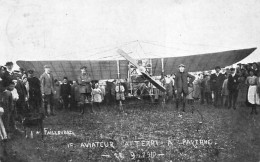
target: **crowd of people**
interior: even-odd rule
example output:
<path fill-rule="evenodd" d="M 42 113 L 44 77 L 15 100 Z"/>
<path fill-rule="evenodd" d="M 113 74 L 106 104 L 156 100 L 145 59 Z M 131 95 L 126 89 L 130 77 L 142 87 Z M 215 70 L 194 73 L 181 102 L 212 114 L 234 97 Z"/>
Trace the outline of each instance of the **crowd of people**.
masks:
<path fill-rule="evenodd" d="M 5 66 L 1 66 L 0 77 L 0 106 L 4 112 L 1 112 L 4 126 L 7 133 L 7 135 L 2 138 L 8 138 L 16 129 L 16 123 L 21 122 L 23 118 L 32 113 L 43 113 L 46 117 L 51 116 L 55 116 L 55 111 L 62 110 L 69 110 L 79 108 L 83 115 L 86 109 L 92 113 L 94 108 L 100 111 L 100 104 L 104 99 L 104 86 L 100 85 L 97 83 L 93 82 L 91 77 L 87 71 L 87 67 L 85 66 L 81 67 L 81 73 L 75 81 L 69 81 L 66 75 L 61 82 L 54 78 L 49 65 L 44 65 L 44 72 L 38 79 L 34 74 L 34 70 L 31 69 L 27 71 L 20 69 L 20 71 L 13 71 L 13 62 L 7 62 Z M 115 89 L 114 94 L 120 95 L 124 90 L 122 86 L 119 88 L 119 83 L 113 81 L 113 89 Z"/>
<path fill-rule="evenodd" d="M 34 70 L 30 69 L 27 71 L 21 70 L 18 72 L 13 72 L 13 62 L 7 62 L 5 66 L 1 66 L 0 77 L 0 107 L 2 107 L 4 112 L 1 115 L 7 134 L 2 138 L 10 138 L 10 134 L 17 129 L 15 123 L 21 121 L 27 114 L 34 113 L 43 113 L 46 117 L 51 116 L 55 116 L 55 111 L 60 110 L 71 111 L 77 109 L 84 115 L 86 109 L 90 113 L 100 110 L 100 105 L 104 100 L 108 92 L 112 97 L 108 99 L 114 103 L 120 100 L 125 100 L 125 97 L 128 93 L 128 86 L 123 86 L 120 81 L 114 80 L 110 86 L 105 86 L 93 81 L 85 66 L 81 67 L 81 72 L 76 81 L 71 81 L 65 76 L 61 82 L 53 77 L 50 66 L 44 65 L 44 72 L 38 79 L 34 74 Z M 239 105 L 252 107 L 251 114 L 257 114 L 257 105 L 260 105 L 260 75 L 259 64 L 254 63 L 250 64 L 238 64 L 236 68 L 230 68 L 222 69 L 218 66 L 215 67 L 215 72 L 209 71 L 198 73 L 194 76 L 187 72 L 183 64 L 179 65 L 179 70 L 177 73 L 163 77 L 159 80 L 166 89 L 165 97 L 169 100 L 174 99 L 177 110 L 181 104 L 184 112 L 186 103 L 193 104 L 195 99 L 202 104 L 212 104 L 216 107 L 224 107 L 236 109 Z M 153 87 L 155 92 L 159 93 L 156 91 L 156 87 Z M 159 99 L 158 96 L 154 98 Z"/>
<path fill-rule="evenodd" d="M 174 99 L 177 109 L 180 103 L 184 104 L 183 105 L 183 111 L 185 111 L 185 105 L 187 99 L 188 104 L 192 104 L 196 100 L 200 102 L 200 104 L 205 104 L 212 105 L 216 107 L 224 107 L 236 109 L 239 106 L 244 106 L 251 107 L 251 114 L 258 114 L 257 109 L 257 105 L 260 105 L 260 72 L 258 63 L 251 63 L 247 64 L 238 64 L 236 68 L 222 68 L 218 66 L 215 67 L 214 72 L 210 71 L 198 72 L 195 77 L 186 72 L 185 71 L 185 65 L 179 65 L 179 71 L 171 76 L 167 75 L 162 80 L 164 84 L 167 91 L 166 93 L 168 99 Z"/>

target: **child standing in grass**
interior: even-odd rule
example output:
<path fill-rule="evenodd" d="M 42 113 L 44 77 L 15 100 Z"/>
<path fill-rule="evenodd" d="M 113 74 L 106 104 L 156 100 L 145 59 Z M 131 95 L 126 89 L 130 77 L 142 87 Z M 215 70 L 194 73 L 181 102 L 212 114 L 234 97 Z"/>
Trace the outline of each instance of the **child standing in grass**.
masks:
<path fill-rule="evenodd" d="M 92 97 L 94 109 L 95 107 L 99 108 L 97 109 L 100 110 L 100 104 L 102 101 L 102 95 L 101 97 L 102 93 L 102 92 L 100 88 L 99 89 L 99 84 L 97 83 L 96 82 L 95 87 L 92 91 Z"/>
<path fill-rule="evenodd" d="M 193 94 L 194 90 L 193 83 L 191 82 L 191 78 L 190 77 L 186 78 L 188 79 L 188 93 L 186 97 L 187 101 L 188 104 L 192 105 L 194 101 L 193 97 L 194 93 Z"/>
<path fill-rule="evenodd" d="M 124 94 L 125 90 L 124 86 L 119 82 L 121 81 L 117 81 L 115 90 L 116 92 L 116 99 L 117 101 L 121 100 L 125 100 L 125 95 Z"/>

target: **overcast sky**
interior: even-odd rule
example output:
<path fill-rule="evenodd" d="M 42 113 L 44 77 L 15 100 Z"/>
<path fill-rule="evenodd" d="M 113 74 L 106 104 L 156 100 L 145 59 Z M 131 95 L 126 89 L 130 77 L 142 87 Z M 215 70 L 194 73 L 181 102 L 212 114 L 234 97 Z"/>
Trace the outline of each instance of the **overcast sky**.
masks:
<path fill-rule="evenodd" d="M 34 0 L 0 0 L 0 52 L 1 58 L 0 64 L 4 64 L 8 60 L 14 61 L 18 60 L 44 60 L 67 59 L 88 59 L 92 58 L 91 49 L 95 49 L 95 51 L 107 49 L 118 46 L 127 42 L 139 40 L 139 42 L 148 42 L 165 47 L 172 47 L 167 49 L 167 53 L 176 56 L 212 52 L 255 47 L 259 47 L 260 43 L 260 0 L 159 0 L 62 0 L 46 0 L 42 1 Z M 260 61 L 259 52 L 259 48 L 243 62 Z M 156 55 L 163 56 L 163 52 Z"/>

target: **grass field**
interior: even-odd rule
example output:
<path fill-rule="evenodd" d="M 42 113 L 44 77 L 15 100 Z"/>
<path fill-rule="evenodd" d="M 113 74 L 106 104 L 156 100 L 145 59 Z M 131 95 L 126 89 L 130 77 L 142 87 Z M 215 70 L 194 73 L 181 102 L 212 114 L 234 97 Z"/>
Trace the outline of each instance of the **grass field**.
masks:
<path fill-rule="evenodd" d="M 42 141 L 39 135 L 34 135 L 34 139 L 25 139 L 22 135 L 18 135 L 12 140 L 7 143 L 9 161 L 18 161 L 39 162 L 43 161 L 58 162 L 69 162 L 102 161 L 107 162 L 126 161 L 159 161 L 163 162 L 188 161 L 198 161 L 255 162 L 260 162 L 260 119 L 259 115 L 250 115 L 250 109 L 245 107 L 240 107 L 236 110 L 224 108 L 215 108 L 211 106 L 195 104 L 195 110 L 192 114 L 191 107 L 187 105 L 187 111 L 183 113 L 170 104 L 164 108 L 160 105 L 141 104 L 137 105 L 130 105 L 124 106 L 125 111 L 120 113 L 111 107 L 103 105 L 102 110 L 92 114 L 87 114 L 81 115 L 77 112 L 58 112 L 57 116 L 45 118 L 44 127 L 56 131 L 61 131 L 65 130 L 72 131 L 75 135 L 50 135 L 49 130 Z M 99 145 L 93 142 L 109 143 L 113 145 L 108 147 Z M 198 112 L 202 114 L 203 120 Z"/>

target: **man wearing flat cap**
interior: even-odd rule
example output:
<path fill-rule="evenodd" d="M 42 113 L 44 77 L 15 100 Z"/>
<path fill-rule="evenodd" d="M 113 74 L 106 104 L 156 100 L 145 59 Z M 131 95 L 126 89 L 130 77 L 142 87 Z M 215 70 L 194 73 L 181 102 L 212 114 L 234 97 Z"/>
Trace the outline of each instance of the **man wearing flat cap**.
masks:
<path fill-rule="evenodd" d="M 40 76 L 41 87 L 41 91 L 43 99 L 44 99 L 44 103 L 45 115 L 47 116 L 49 115 L 47 109 L 47 105 L 50 105 L 50 109 L 51 111 L 50 115 L 54 115 L 53 105 L 54 97 L 53 99 L 54 89 L 54 78 L 52 74 L 51 75 L 51 70 L 49 65 L 45 65 L 44 68 L 45 72 Z"/>
<path fill-rule="evenodd" d="M 30 109 L 33 110 L 38 113 L 39 111 L 40 105 L 41 107 L 41 85 L 40 80 L 36 77 L 34 75 L 34 70 L 31 69 L 27 71 L 28 75 L 28 80 L 27 78 L 29 85 L 29 98 L 28 100 Z"/>
<path fill-rule="evenodd" d="M 222 105 L 222 101 L 221 96 L 222 86 L 225 79 L 225 78 L 224 74 L 220 73 L 221 68 L 218 66 L 216 66 L 215 69 L 216 73 L 211 74 L 210 80 L 211 82 L 211 90 L 213 91 L 214 97 L 214 106 L 217 107 L 221 105 Z M 218 103 L 221 102 L 220 104 Z"/>
<path fill-rule="evenodd" d="M 79 75 L 77 79 L 79 84 L 80 100 L 80 109 L 82 114 L 84 114 L 85 108 L 86 106 L 87 108 L 87 104 L 91 102 L 92 82 L 91 84 L 92 79 L 89 73 L 87 73 L 87 67 L 85 66 L 83 66 L 79 69 L 81 70 L 81 74 Z M 92 107 L 91 105 L 90 108 L 90 112 L 93 112 Z"/>
<path fill-rule="evenodd" d="M 175 88 L 174 86 L 176 93 L 176 107 L 178 110 L 179 103 L 182 99 L 183 107 L 183 111 L 185 111 L 186 97 L 188 94 L 188 77 L 192 78 L 191 79 L 190 82 L 192 83 L 195 79 L 195 77 L 187 72 L 185 70 L 185 65 L 181 64 L 179 66 L 179 71 L 176 73 L 175 78 Z"/>

